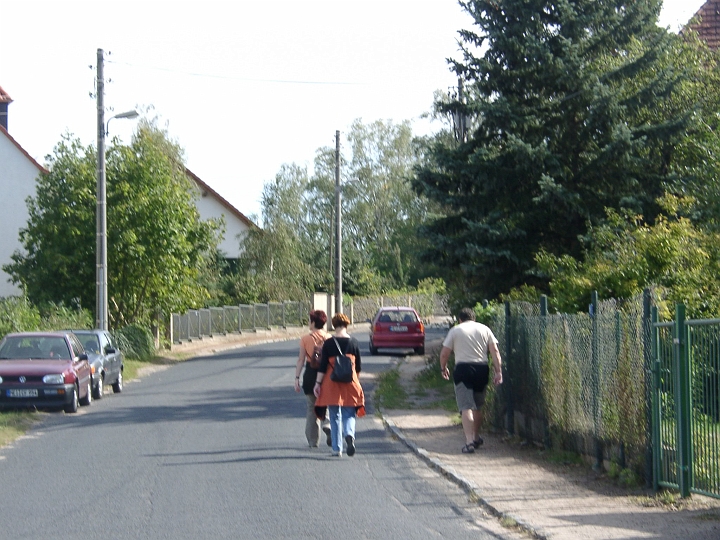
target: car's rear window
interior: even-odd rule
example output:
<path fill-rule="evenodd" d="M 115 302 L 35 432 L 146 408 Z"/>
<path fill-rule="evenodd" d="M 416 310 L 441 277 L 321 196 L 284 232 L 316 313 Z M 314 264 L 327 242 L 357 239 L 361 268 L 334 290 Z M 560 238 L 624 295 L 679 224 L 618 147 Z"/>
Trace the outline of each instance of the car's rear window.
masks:
<path fill-rule="evenodd" d="M 96 354 L 100 352 L 99 340 L 97 336 L 93 334 L 89 335 L 77 334 L 79 338 L 83 345 L 86 351 L 91 352 Z"/>
<path fill-rule="evenodd" d="M 415 312 L 411 311 L 403 310 L 398 311 L 394 310 L 392 311 L 385 311 L 381 312 L 377 322 L 398 323 L 413 323 L 418 322 Z"/>
<path fill-rule="evenodd" d="M 70 359 L 69 351 L 65 340 L 61 337 L 31 336 L 12 336 L 5 339 L 0 347 L 0 359 Z"/>

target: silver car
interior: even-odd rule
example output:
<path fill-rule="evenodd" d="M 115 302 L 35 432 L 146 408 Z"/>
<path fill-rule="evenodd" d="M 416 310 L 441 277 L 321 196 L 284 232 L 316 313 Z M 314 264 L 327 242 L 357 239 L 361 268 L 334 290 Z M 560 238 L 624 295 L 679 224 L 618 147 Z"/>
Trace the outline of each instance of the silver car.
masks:
<path fill-rule="evenodd" d="M 102 399 L 105 385 L 112 385 L 114 394 L 122 392 L 123 386 L 123 357 L 111 334 L 103 330 L 96 329 L 92 330 L 72 330 L 79 339 L 83 345 L 88 356 L 88 360 L 92 369 L 92 391 L 94 399 Z"/>

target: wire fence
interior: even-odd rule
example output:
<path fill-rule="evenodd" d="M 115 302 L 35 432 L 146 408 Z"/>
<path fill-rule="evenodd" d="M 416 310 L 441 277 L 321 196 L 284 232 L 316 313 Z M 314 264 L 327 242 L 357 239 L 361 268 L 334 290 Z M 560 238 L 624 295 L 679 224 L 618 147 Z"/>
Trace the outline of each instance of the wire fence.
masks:
<path fill-rule="evenodd" d="M 572 450 L 596 457 L 599 463 L 606 459 L 624 467 L 631 465 L 644 477 L 648 465 L 647 458 L 650 443 L 649 396 L 646 349 L 647 329 L 643 295 L 621 304 L 613 300 L 595 303 L 593 312 L 584 314 L 541 314 L 541 306 L 527 303 L 505 303 L 505 312 L 497 315 L 491 324 L 504 357 L 504 385 L 490 389 L 488 415 L 496 426 L 557 448 Z"/>
<path fill-rule="evenodd" d="M 297 327 L 306 326 L 311 303 L 300 301 L 263 304 L 244 304 L 233 306 L 213 307 L 195 310 L 189 310 L 183 314 L 171 313 L 172 325 L 172 341 L 176 343 L 213 336 L 275 328 Z"/>

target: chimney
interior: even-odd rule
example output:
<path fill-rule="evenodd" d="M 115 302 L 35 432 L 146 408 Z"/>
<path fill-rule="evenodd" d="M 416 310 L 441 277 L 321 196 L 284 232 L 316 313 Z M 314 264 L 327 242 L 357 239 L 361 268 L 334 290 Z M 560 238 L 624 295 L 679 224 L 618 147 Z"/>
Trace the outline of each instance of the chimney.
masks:
<path fill-rule="evenodd" d="M 8 108 L 9 104 L 13 101 L 7 93 L 0 86 L 0 124 L 7 132 L 8 128 Z"/>

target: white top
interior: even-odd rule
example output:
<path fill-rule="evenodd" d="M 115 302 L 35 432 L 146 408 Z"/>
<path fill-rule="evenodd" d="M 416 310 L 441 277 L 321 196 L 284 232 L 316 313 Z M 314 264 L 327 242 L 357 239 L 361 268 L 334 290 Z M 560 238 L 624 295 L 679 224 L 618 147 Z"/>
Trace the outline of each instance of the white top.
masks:
<path fill-rule="evenodd" d="M 497 345 L 498 341 L 495 337 L 490 328 L 480 323 L 473 321 L 464 321 L 450 329 L 443 343 L 443 346 L 453 350 L 455 358 L 455 363 L 469 363 L 488 364 L 488 346 L 491 341 Z"/>

